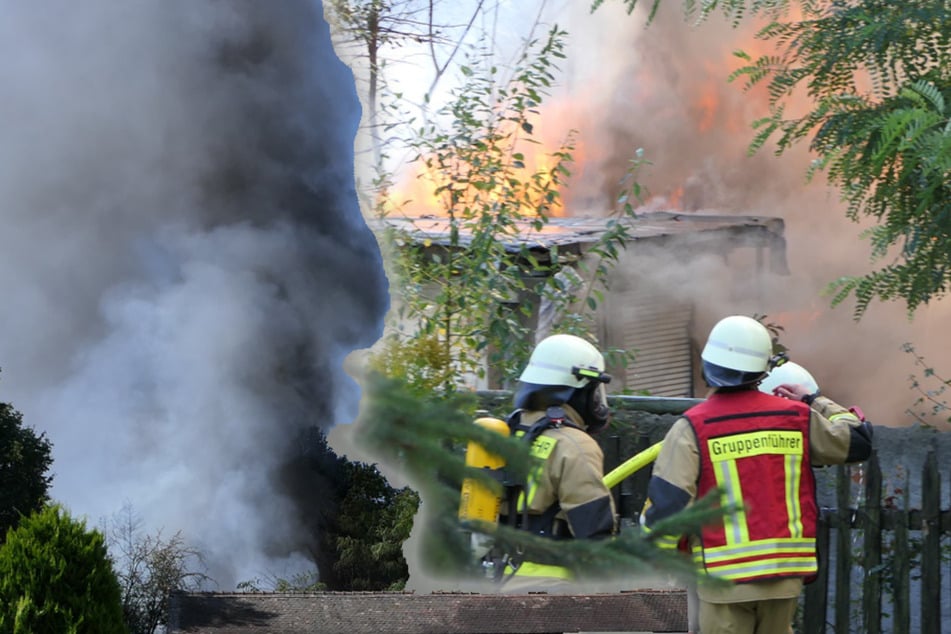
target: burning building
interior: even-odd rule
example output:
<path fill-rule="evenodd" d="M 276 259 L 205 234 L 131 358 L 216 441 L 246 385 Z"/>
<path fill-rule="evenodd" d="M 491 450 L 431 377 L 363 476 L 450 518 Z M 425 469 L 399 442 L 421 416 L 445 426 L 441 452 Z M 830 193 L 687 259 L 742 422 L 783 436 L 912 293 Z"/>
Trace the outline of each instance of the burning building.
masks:
<path fill-rule="evenodd" d="M 636 177 L 652 190 L 635 218 L 624 220 L 632 238 L 611 275 L 604 301 L 598 304 L 594 334 L 604 348 L 620 348 L 634 353 L 634 362 L 614 369 L 611 389 L 665 396 L 696 396 L 703 391 L 697 360 L 706 329 L 725 313 L 762 314 L 777 304 L 768 300 L 770 275 L 787 273 L 785 219 L 774 201 L 802 186 L 801 172 L 786 171 L 771 162 L 752 160 L 746 155 L 753 108 L 764 105 L 761 95 L 746 95 L 722 81 L 733 67 L 720 62 L 737 37 L 722 38 L 713 52 L 700 49 L 717 38 L 692 36 L 665 11 L 647 31 L 640 20 L 605 6 L 593 16 L 575 16 L 563 84 L 538 107 L 530 139 L 513 151 L 522 170 L 507 172 L 516 182 L 551 173 L 552 158 L 569 154 L 570 175 L 557 185 L 556 204 L 543 204 L 548 219 L 540 230 L 529 209 L 507 248 L 514 253 L 526 247 L 544 267 L 553 250 L 593 261 L 592 247 L 607 230 L 619 186 L 631 172 L 632 158 L 643 148 L 645 170 Z M 498 194 L 488 181 L 474 191 L 463 191 L 476 164 L 425 157 L 409 167 L 413 173 L 388 194 L 394 201 L 384 222 L 405 231 L 418 247 L 433 254 L 454 244 L 465 250 L 467 236 L 451 241 L 448 213 Z M 527 325 L 539 336 L 549 331 L 550 307 L 541 295 L 530 298 L 532 309 Z M 477 388 L 502 387 L 499 377 L 486 367 L 486 378 L 473 381 Z M 447 201 L 446 191 L 451 190 L 467 202 Z M 673 54 L 673 37 L 687 54 Z M 570 152 L 564 152 L 566 132 L 573 139 Z M 724 24 L 713 28 L 722 35 Z M 662 50 L 672 54 L 660 60 Z"/>
<path fill-rule="evenodd" d="M 594 318 L 597 338 L 603 348 L 614 347 L 634 353 L 634 363 L 613 369 L 612 391 L 647 393 L 654 396 L 689 397 L 699 393 L 698 350 L 695 327 L 706 327 L 707 304 L 756 305 L 769 276 L 787 273 L 783 220 L 771 217 L 655 211 L 624 219 L 629 238 L 623 253 L 610 275 L 605 300 L 598 306 Z M 575 257 L 576 269 L 587 270 L 599 256 L 589 250 L 608 229 L 609 217 L 551 217 L 540 230 L 529 220 L 518 221 L 519 232 L 504 246 L 514 255 L 527 248 L 542 269 L 551 263 L 554 250 Z M 449 219 L 430 216 L 410 218 L 387 217 L 383 222 L 412 237 L 416 247 L 432 256 L 452 247 Z M 548 334 L 553 317 L 551 304 L 540 293 L 531 291 L 542 281 L 534 276 L 528 284 L 532 309 L 526 319 L 537 340 Z M 721 294 L 714 303 L 695 295 L 697 276 L 718 275 L 716 286 Z M 488 389 L 503 387 L 497 374 L 488 367 L 484 379 L 473 386 Z M 461 234 L 455 248 L 467 250 L 470 236 Z"/>

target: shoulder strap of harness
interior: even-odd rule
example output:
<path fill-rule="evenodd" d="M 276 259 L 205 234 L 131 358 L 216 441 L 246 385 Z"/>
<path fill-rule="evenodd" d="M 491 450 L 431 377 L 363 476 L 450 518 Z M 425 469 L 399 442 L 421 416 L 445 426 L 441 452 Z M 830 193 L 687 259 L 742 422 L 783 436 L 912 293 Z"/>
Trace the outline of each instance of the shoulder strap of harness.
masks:
<path fill-rule="evenodd" d="M 571 427 L 581 430 L 582 428 L 570 421 L 567 416 L 564 409 L 559 406 L 552 406 L 547 408 L 544 416 L 530 426 L 521 425 L 521 419 L 522 409 L 518 409 L 513 412 L 505 419 L 513 436 L 519 431 L 523 432 L 523 439 L 531 443 L 543 432 L 549 428 L 556 428 L 564 426 Z"/>

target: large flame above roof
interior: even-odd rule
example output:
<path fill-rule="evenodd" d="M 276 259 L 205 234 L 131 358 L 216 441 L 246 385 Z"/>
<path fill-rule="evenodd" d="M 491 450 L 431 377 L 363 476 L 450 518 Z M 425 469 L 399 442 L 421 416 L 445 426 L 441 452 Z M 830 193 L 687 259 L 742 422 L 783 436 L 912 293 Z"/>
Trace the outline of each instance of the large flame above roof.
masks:
<path fill-rule="evenodd" d="M 647 193 L 642 202 L 644 209 L 673 211 L 720 210 L 748 213 L 762 165 L 747 158 L 746 148 L 752 136 L 750 122 L 766 113 L 767 95 L 761 88 L 745 94 L 740 82 L 730 84 L 726 78 L 744 62 L 732 54 L 739 49 L 756 56 L 767 51 L 766 45 L 755 38 L 756 24 L 734 29 L 711 17 L 711 24 L 691 29 L 663 10 L 655 23 L 646 29 L 636 16 L 613 17 L 607 6 L 573 22 L 568 57 L 554 93 L 538 107 L 530 138 L 525 135 L 512 151 L 524 155 L 524 166 L 515 175 L 526 180 L 537 171 L 549 170 L 569 135 L 573 135 L 569 176 L 559 190 L 559 201 L 544 211 L 549 217 L 610 215 L 622 188 L 620 183 L 640 147 L 648 163 L 636 175 Z M 445 190 L 451 179 L 448 169 L 427 166 L 429 156 L 405 165 L 383 203 L 390 215 L 447 217 L 451 210 Z M 621 20 L 628 28 L 599 28 L 603 20 Z"/>

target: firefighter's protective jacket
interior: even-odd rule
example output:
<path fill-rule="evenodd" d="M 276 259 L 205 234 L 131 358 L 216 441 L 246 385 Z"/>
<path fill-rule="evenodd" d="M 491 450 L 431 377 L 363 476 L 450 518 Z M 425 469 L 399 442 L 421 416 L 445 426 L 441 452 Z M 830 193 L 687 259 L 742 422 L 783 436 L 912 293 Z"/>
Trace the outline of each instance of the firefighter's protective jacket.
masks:
<path fill-rule="evenodd" d="M 691 548 L 709 573 L 737 582 L 725 589 L 700 585 L 699 592 L 704 601 L 719 603 L 795 597 L 800 593 L 803 579 L 816 572 L 815 537 L 817 514 L 812 466 L 864 461 L 871 452 L 871 428 L 849 410 L 824 397 L 816 397 L 810 405 L 752 390 L 716 391 L 703 403 L 688 411 L 669 430 L 657 460 L 649 486 L 645 522 L 648 526 L 678 511 L 711 489 L 722 488 L 725 503 L 744 506 L 742 512 L 725 516 L 724 520 L 691 538 Z"/>
<path fill-rule="evenodd" d="M 599 445 L 584 429 L 584 423 L 578 412 L 564 404 L 565 424 L 546 428 L 533 442 L 531 453 L 539 462 L 530 474 L 517 504 L 520 527 L 554 539 L 580 538 L 595 539 L 608 537 L 616 533 L 616 517 L 613 497 L 603 481 L 603 454 Z M 517 567 L 507 583 L 510 591 L 520 587 L 518 579 L 543 584 L 533 589 L 553 589 L 552 583 L 563 582 L 572 578 L 567 570 L 562 567 L 529 561 L 514 561 Z M 522 411 L 516 433 L 525 431 L 546 416 L 546 411 Z M 524 521 L 527 510 L 527 526 Z"/>
<path fill-rule="evenodd" d="M 532 453 L 539 461 L 537 468 L 531 473 L 519 506 L 520 513 L 527 508 L 528 516 L 542 517 L 557 504 L 560 509 L 554 515 L 556 522 L 553 538 L 599 538 L 611 536 L 616 530 L 616 519 L 613 497 L 603 481 L 603 454 L 599 444 L 584 430 L 584 422 L 574 409 L 565 404 L 566 424 L 548 428 L 533 442 Z M 518 429 L 525 430 L 545 416 L 545 411 L 522 411 Z M 557 521 L 563 521 L 568 533 L 558 527 Z"/>

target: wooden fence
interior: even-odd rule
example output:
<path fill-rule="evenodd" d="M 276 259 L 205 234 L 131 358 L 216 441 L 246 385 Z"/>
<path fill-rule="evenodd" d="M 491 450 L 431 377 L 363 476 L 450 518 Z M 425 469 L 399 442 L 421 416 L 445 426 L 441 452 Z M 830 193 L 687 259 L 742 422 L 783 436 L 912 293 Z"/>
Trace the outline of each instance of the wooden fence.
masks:
<path fill-rule="evenodd" d="M 909 491 L 905 490 L 883 497 L 883 480 L 877 452 L 865 463 L 860 487 L 864 487 L 863 502 L 855 505 L 850 499 L 855 483 L 848 466 L 835 467 L 835 508 L 821 508 L 818 530 L 818 549 L 821 554 L 818 578 L 804 589 L 798 632 L 813 634 L 862 632 L 872 634 L 884 632 L 934 634 L 951 634 L 951 609 L 942 610 L 942 604 L 951 605 L 951 583 L 941 584 L 949 567 L 949 547 L 941 539 L 951 534 L 951 509 L 941 509 L 942 498 L 937 454 L 932 450 L 926 454 L 920 481 L 920 508 L 908 508 Z M 619 514 L 624 522 L 635 522 L 643 506 L 650 469 L 642 469 L 614 490 Z M 621 439 L 612 437 L 603 439 L 606 472 L 623 460 Z M 652 441 L 645 436 L 636 439 L 635 453 L 648 447 Z"/>

